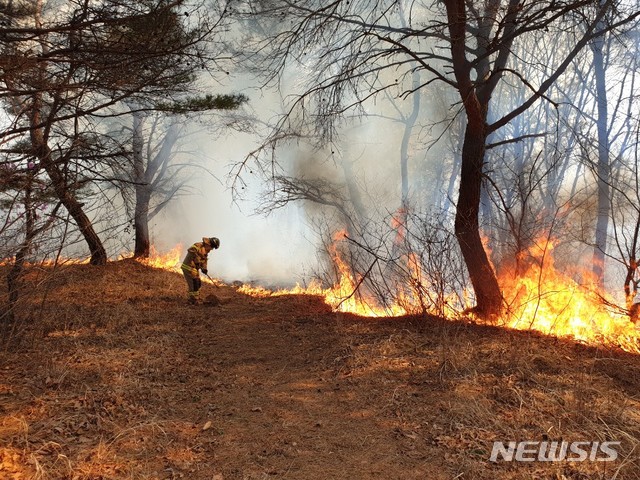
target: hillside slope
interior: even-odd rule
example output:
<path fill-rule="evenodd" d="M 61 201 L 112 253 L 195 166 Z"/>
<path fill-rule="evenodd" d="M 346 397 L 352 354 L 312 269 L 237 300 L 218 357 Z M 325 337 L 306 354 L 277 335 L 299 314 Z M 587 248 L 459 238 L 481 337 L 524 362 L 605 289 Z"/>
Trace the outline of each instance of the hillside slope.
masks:
<path fill-rule="evenodd" d="M 365 319 L 333 312 L 318 298 L 303 296 L 251 298 L 228 286 L 204 285 L 203 294 L 216 294 L 222 305 L 186 306 L 184 281 L 179 274 L 145 267 L 131 260 L 98 267 L 80 265 L 66 268 L 46 280 L 21 315 L 26 315 L 30 306 L 43 306 L 42 316 L 27 327 L 19 346 L 0 354 L 0 479 L 301 479 L 312 480 L 343 479 L 640 479 L 640 357 L 621 352 L 600 350 L 536 335 L 429 318 Z M 621 441 L 617 462 L 489 462 L 493 441 L 544 440 Z"/>

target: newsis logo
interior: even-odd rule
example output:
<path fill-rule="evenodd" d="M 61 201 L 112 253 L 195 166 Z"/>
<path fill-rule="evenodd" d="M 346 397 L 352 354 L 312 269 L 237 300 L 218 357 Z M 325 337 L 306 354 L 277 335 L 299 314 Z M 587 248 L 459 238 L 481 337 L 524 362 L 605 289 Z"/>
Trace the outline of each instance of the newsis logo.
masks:
<path fill-rule="evenodd" d="M 603 462 L 615 461 L 618 457 L 617 447 L 622 443 L 618 441 L 607 441 L 603 442 L 593 441 L 576 441 L 572 442 L 562 441 L 523 441 L 519 442 L 511 441 L 507 443 L 495 440 L 490 458 L 491 463 L 501 460 L 508 462 L 559 462 L 563 461 L 574 462 L 594 461 Z"/>

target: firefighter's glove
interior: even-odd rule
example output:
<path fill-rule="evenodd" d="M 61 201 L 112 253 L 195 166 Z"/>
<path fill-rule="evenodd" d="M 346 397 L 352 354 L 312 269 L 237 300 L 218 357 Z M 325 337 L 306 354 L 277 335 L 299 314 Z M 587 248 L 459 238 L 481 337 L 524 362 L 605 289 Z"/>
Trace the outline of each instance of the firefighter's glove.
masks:
<path fill-rule="evenodd" d="M 206 276 L 208 273 L 208 269 L 204 268 L 200 270 L 202 271 L 202 274 L 203 272 Z"/>

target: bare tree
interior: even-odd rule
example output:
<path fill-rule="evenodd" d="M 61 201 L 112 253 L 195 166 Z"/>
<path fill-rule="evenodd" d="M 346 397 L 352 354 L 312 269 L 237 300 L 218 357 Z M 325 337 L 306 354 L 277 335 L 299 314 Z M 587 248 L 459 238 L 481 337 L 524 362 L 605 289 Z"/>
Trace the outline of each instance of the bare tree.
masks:
<path fill-rule="evenodd" d="M 435 4 L 412 3 L 409 25 L 403 25 L 399 19 L 398 2 L 372 1 L 299 2 L 275 1 L 252 2 L 243 8 L 245 13 L 280 20 L 279 29 L 255 49 L 260 52 L 271 49 L 261 67 L 276 79 L 283 76 L 290 66 L 309 71 L 307 89 L 299 95 L 267 143 L 274 144 L 291 132 L 306 128 L 305 135 L 314 135 L 326 142 L 332 142 L 339 134 L 339 121 L 346 112 L 363 108 L 367 101 L 388 90 L 400 95 L 417 89 L 404 79 L 410 77 L 416 63 L 425 74 L 419 89 L 426 88 L 435 81 L 442 82 L 457 91 L 466 119 L 462 151 L 455 225 L 455 232 L 476 296 L 476 313 L 489 318 L 500 313 L 503 305 L 502 294 L 495 274 L 481 240 L 479 218 L 483 180 L 487 174 L 486 151 L 488 137 L 507 125 L 544 97 L 578 54 L 595 38 L 602 34 L 603 19 L 607 18 L 606 29 L 628 24 L 640 15 L 637 10 L 624 11 L 624 5 L 611 2 L 594 5 L 592 1 L 580 0 L 572 2 L 501 0 L 485 1 L 445 0 Z M 533 85 L 517 68 L 511 54 L 516 44 L 549 30 L 565 32 L 571 47 L 553 64 L 545 66 L 540 81 Z M 505 112 L 495 93 L 500 84 L 512 84 L 529 92 L 519 105 Z"/>
<path fill-rule="evenodd" d="M 15 311 L 22 292 L 21 277 L 30 254 L 34 249 L 36 239 L 49 229 L 55 221 L 61 204 L 55 202 L 55 196 L 46 181 L 34 166 L 33 158 L 23 157 L 18 164 L 1 162 L 0 167 L 0 186 L 0 207 L 5 217 L 5 221 L 0 227 L 0 236 L 6 239 L 0 248 L 0 258 L 12 253 L 14 261 L 10 264 L 6 278 L 7 290 L 7 302 L 0 307 L 0 339 L 7 339 L 13 335 L 17 326 Z"/>
<path fill-rule="evenodd" d="M 599 283 L 600 289 L 604 290 L 605 257 L 607 249 L 608 228 L 609 224 L 611 196 L 609 186 L 611 178 L 608 99 L 606 80 L 605 47 L 610 35 L 604 33 L 591 41 L 589 45 L 593 56 L 593 63 L 596 92 L 597 116 L 596 122 L 597 126 L 597 149 L 598 155 L 596 171 L 597 175 L 598 195 L 597 216 L 595 232 L 595 239 L 593 257 L 593 271 Z M 598 25 L 598 30 L 605 30 L 605 21 L 603 17 Z"/>
<path fill-rule="evenodd" d="M 179 175 L 194 165 L 188 162 L 177 163 L 176 158 L 180 153 L 175 151 L 178 143 L 185 135 L 185 120 L 187 116 L 214 110 L 235 110 L 248 100 L 245 95 L 210 95 L 200 98 L 192 98 L 187 102 L 176 103 L 159 106 L 162 110 L 149 115 L 139 111 L 133 110 L 131 165 L 124 173 L 120 186 L 125 196 L 129 186 L 133 186 L 134 194 L 133 220 L 135 241 L 134 248 L 134 258 L 147 258 L 150 253 L 150 242 L 149 221 L 154 217 L 181 191 L 185 190 L 187 177 Z M 145 120 L 150 115 L 152 120 L 150 128 L 144 129 Z M 214 123 L 220 120 L 208 115 L 208 121 Z"/>

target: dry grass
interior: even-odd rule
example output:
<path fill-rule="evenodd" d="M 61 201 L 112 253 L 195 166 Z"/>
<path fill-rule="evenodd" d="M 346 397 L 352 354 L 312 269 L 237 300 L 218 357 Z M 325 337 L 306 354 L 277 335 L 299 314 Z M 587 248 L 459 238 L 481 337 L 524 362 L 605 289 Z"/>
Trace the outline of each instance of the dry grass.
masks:
<path fill-rule="evenodd" d="M 373 320 L 333 313 L 317 298 L 298 296 L 256 299 L 242 295 L 230 287 L 203 287 L 224 301 L 218 306 L 187 307 L 182 276 L 124 261 L 101 267 L 75 265 L 53 275 L 33 271 L 29 280 L 41 287 L 21 307 L 21 319 L 38 310 L 39 317 L 21 324 L 22 340 L 0 355 L 0 479 L 67 479 L 71 480 L 142 479 L 455 479 L 640 479 L 640 357 L 613 350 L 600 350 L 531 334 L 429 318 Z M 494 440 L 543 440 L 620 440 L 620 458 L 617 462 L 492 463 L 488 460 Z"/>

